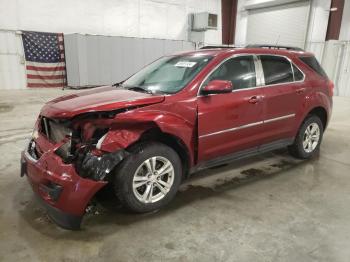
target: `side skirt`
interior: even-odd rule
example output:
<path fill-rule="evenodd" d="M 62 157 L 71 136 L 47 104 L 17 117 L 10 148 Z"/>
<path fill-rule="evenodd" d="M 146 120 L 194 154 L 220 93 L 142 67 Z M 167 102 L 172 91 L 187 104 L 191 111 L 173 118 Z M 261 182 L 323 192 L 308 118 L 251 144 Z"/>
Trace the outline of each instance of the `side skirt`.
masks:
<path fill-rule="evenodd" d="M 225 164 L 242 159 L 250 157 L 278 149 L 292 145 L 294 141 L 294 138 L 290 138 L 286 139 L 283 139 L 275 141 L 271 143 L 261 145 L 261 146 L 248 149 L 240 151 L 227 155 L 218 157 L 204 162 L 200 163 L 192 168 L 191 169 L 189 173 L 190 174 L 197 172 L 201 170 L 221 165 Z"/>

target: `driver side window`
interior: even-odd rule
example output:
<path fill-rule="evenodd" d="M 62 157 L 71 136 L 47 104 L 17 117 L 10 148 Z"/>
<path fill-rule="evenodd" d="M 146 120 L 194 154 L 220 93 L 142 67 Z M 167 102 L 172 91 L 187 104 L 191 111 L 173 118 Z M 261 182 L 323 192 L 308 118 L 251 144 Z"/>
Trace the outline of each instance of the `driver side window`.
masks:
<path fill-rule="evenodd" d="M 228 60 L 219 66 L 207 79 L 205 84 L 206 84 L 213 80 L 227 80 L 232 82 L 234 90 L 248 88 L 256 86 L 256 77 L 255 66 L 253 56 L 241 56 L 233 58 Z"/>

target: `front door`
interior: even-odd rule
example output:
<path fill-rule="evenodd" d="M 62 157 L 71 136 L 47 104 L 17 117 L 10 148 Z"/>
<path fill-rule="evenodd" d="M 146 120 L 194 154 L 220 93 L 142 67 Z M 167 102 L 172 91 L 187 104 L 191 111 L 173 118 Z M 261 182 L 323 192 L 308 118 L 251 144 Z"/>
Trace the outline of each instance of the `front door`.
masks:
<path fill-rule="evenodd" d="M 204 86 L 212 80 L 227 80 L 232 82 L 233 90 L 231 93 L 206 95 L 200 94 L 198 98 L 198 160 L 201 162 L 220 157 L 239 151 L 246 149 L 257 150 L 261 136 L 263 105 L 263 95 L 261 92 L 261 88 L 257 88 L 257 80 L 255 66 L 257 64 L 255 56 L 250 55 L 242 55 L 228 59 L 224 62 L 212 72 L 202 86 Z"/>

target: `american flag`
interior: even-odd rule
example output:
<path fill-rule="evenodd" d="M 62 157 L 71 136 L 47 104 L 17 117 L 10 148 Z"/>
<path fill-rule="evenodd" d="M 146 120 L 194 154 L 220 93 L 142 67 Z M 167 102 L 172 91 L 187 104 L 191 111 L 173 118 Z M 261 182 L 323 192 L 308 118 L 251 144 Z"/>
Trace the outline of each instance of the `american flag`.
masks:
<path fill-rule="evenodd" d="M 25 57 L 26 63 L 27 83 L 27 87 L 39 88 L 42 87 L 64 87 L 66 83 L 66 72 L 64 50 L 64 39 L 62 33 L 49 33 L 39 32 L 23 31 L 22 35 Z"/>

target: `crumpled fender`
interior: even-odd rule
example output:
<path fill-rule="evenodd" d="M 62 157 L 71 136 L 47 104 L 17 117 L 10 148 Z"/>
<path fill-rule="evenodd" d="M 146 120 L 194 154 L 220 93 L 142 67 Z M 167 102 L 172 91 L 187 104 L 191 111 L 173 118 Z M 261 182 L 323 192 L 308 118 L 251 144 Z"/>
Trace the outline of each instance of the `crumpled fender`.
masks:
<path fill-rule="evenodd" d="M 104 137 L 99 149 L 108 152 L 113 152 L 120 149 L 124 149 L 139 140 L 143 133 L 152 128 L 159 128 L 162 132 L 173 135 L 182 141 L 190 153 L 191 161 L 193 160 L 193 139 L 194 123 L 191 123 L 179 115 L 171 113 L 156 111 L 143 111 L 139 112 L 132 111 L 118 115 L 116 119 L 117 125 L 114 126 Z"/>

